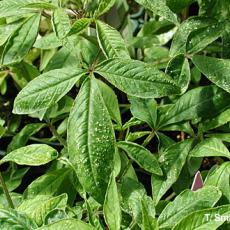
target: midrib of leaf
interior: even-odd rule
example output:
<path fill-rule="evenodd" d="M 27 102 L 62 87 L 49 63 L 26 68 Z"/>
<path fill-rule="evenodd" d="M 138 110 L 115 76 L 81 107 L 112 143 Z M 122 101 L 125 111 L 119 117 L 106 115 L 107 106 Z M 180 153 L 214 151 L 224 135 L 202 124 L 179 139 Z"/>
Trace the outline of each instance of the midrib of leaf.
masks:
<path fill-rule="evenodd" d="M 94 168 L 92 164 L 92 161 L 90 153 L 91 153 L 90 137 L 89 133 L 90 135 L 90 129 L 89 125 L 90 123 L 91 107 L 91 103 L 93 103 L 93 100 L 91 100 L 91 91 L 92 85 L 91 87 L 92 83 L 90 78 L 89 98 L 88 101 L 88 110 L 87 117 L 88 115 L 87 124 L 87 149 L 88 149 L 87 153 L 90 164 L 90 166 L 92 171 L 94 183 L 96 186 L 97 184 L 96 180 L 97 181 L 95 177 L 96 174 Z"/>

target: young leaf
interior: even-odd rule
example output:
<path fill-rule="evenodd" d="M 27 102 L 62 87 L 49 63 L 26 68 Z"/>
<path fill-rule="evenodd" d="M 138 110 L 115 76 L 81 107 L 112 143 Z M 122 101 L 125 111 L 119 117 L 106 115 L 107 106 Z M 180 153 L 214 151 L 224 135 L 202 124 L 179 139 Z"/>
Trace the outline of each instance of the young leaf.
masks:
<path fill-rule="evenodd" d="M 193 140 L 185 140 L 185 141 L 177 143 L 168 148 L 165 152 L 162 153 L 159 159 L 159 161 L 163 169 L 163 171 L 165 175 L 165 177 L 161 177 L 153 174 L 151 180 L 152 187 L 153 199 L 155 202 L 155 204 L 157 204 L 161 198 L 176 181 L 185 163 L 190 150 L 191 150 L 193 142 Z"/>
<path fill-rule="evenodd" d="M 40 20 L 40 14 L 37 14 L 32 16 L 25 20 L 25 22 L 11 35 L 6 44 L 3 53 L 2 52 L 1 63 L 3 65 L 7 65 L 15 63 L 21 61 L 29 51 L 33 45 L 37 36 Z"/>
<path fill-rule="evenodd" d="M 49 146 L 44 144 L 33 144 L 22 147 L 11 152 L 1 159 L 0 162 L 1 164 L 9 161 L 14 162 L 20 165 L 26 165 L 37 166 L 45 164 L 57 158 L 58 157 L 58 153 L 56 150 Z"/>
<path fill-rule="evenodd" d="M 190 214 L 183 219 L 173 227 L 173 230 L 195 230 L 202 229 L 215 230 L 225 222 L 225 218 L 220 218 L 223 216 L 229 217 L 230 213 L 230 205 L 223 205 L 225 206 L 221 206 L 209 209 L 199 210 L 201 211 L 196 211 Z"/>
<path fill-rule="evenodd" d="M 212 86 L 199 87 L 191 90 L 186 93 L 172 106 L 161 116 L 160 126 L 162 127 L 171 124 L 180 122 L 186 120 L 194 119 L 199 118 L 207 118 L 212 117 L 221 112 L 225 109 L 229 107 L 230 99 L 229 94 L 219 88 L 215 86 L 211 85 Z"/>
<path fill-rule="evenodd" d="M 177 55 L 179 56 L 175 56 L 169 63 L 166 70 L 166 74 L 167 74 L 173 78 L 177 84 L 177 85 L 181 87 L 181 92 L 182 94 L 185 93 L 189 85 L 191 78 L 190 68 L 188 60 L 182 55 Z"/>
<path fill-rule="evenodd" d="M 173 13 L 166 4 L 166 0 L 160 0 L 162 1 L 154 0 L 134 0 L 138 3 L 142 5 L 146 8 L 152 11 L 156 14 L 161 16 L 167 20 L 177 25 L 178 25 L 178 22 L 176 14 Z"/>
<path fill-rule="evenodd" d="M 80 91 L 76 99 L 69 118 L 67 133 L 68 146 L 71 162 L 76 166 L 76 170 L 79 180 L 86 192 L 87 192 L 94 198 L 101 203 L 103 203 L 108 183 L 109 178 L 114 166 L 115 142 L 114 133 L 110 116 L 94 76 L 90 79 L 87 79 L 82 86 Z"/>
<path fill-rule="evenodd" d="M 66 194 L 62 194 L 62 195 L 54 197 L 46 196 L 37 196 L 33 199 L 24 200 L 17 209 L 19 211 L 27 215 L 31 218 L 36 222 L 38 226 L 41 226 L 43 223 L 45 216 L 51 211 L 57 208 L 64 209 L 66 208 L 67 202 L 67 198 L 68 198 Z"/>
<path fill-rule="evenodd" d="M 70 21 L 68 16 L 63 8 L 57 8 L 59 9 L 55 9 L 53 15 L 52 19 L 53 27 L 54 32 L 55 30 L 56 35 L 59 39 L 63 39 L 68 33 L 70 29 Z"/>
<path fill-rule="evenodd" d="M 196 171 L 198 172 L 195 174 L 191 188 L 192 191 L 197 191 L 199 189 L 204 187 L 203 179 L 201 174 L 200 171 Z"/>
<path fill-rule="evenodd" d="M 193 62 L 200 71 L 211 81 L 218 86 L 230 93 L 230 73 L 229 75 L 230 67 L 230 60 L 214 58 L 215 57 L 209 57 L 205 56 L 195 55 L 192 59 Z"/>
<path fill-rule="evenodd" d="M 121 222 L 121 213 L 120 204 L 117 187 L 115 179 L 114 173 L 112 173 L 110 179 L 105 197 L 104 205 L 103 206 L 103 210 L 106 222 L 108 225 L 110 230 L 120 230 Z"/>
<path fill-rule="evenodd" d="M 97 36 L 100 47 L 107 58 L 107 59 L 112 58 L 121 58 L 130 59 L 130 57 L 124 41 L 119 32 L 110 26 L 101 21 L 97 20 L 99 21 L 96 21 Z"/>
<path fill-rule="evenodd" d="M 28 230 L 35 229 L 38 227 L 35 222 L 26 215 L 20 213 L 13 209 L 9 209 L 3 208 L 5 209 L 0 209 L 0 225 L 2 230 L 8 230 L 6 229 L 15 230 Z"/>
<path fill-rule="evenodd" d="M 39 228 L 39 230 L 55 230 L 62 229 L 75 230 L 79 229 L 80 230 L 95 230 L 97 229 L 90 225 L 85 223 L 85 222 L 75 219 L 64 219 L 66 220 L 61 220 L 50 224 L 48 225 L 42 226 L 44 227 Z"/>
<path fill-rule="evenodd" d="M 147 65 L 143 62 L 134 60 L 127 60 L 121 59 L 115 58 L 117 59 L 111 59 L 101 63 L 96 68 L 96 73 L 101 75 L 112 84 L 122 91 L 132 96 L 144 98 L 149 98 L 160 97 L 175 94 L 180 94 L 180 89 L 173 80 L 162 72 L 157 69 Z"/>
<path fill-rule="evenodd" d="M 14 108 L 13 112 L 17 114 L 28 114 L 38 112 L 42 110 L 47 109 L 58 102 L 74 85 L 81 77 L 85 75 L 85 71 L 81 69 L 75 68 L 74 70 L 71 68 L 65 68 L 63 69 L 52 70 L 48 72 L 41 75 L 33 80 L 24 88 L 20 92 L 17 96 L 14 102 Z"/>
<path fill-rule="evenodd" d="M 155 156 L 145 148 L 142 146 L 135 143 L 129 142 L 119 142 L 118 145 L 118 147 L 122 149 L 126 152 L 127 152 L 128 156 L 133 160 L 141 167 L 147 171 L 154 174 L 158 175 L 162 175 L 162 171 Z"/>
<path fill-rule="evenodd" d="M 155 100 L 153 99 L 145 99 L 133 97 L 131 97 L 130 95 L 129 100 L 131 104 L 131 108 L 130 109 L 133 116 L 147 123 L 150 127 L 154 129 L 156 127 L 157 117 L 157 104 Z"/>
<path fill-rule="evenodd" d="M 213 186 L 207 186 L 203 188 L 196 191 L 197 192 L 193 192 L 190 190 L 186 190 L 184 191 L 175 198 L 175 200 L 169 203 L 162 212 L 158 219 L 158 221 L 160 228 L 171 228 L 178 222 L 186 216 L 192 212 L 207 208 L 210 208 L 214 206 L 220 198 L 222 194 L 221 194 L 220 190 Z"/>
<path fill-rule="evenodd" d="M 213 138 L 209 138 L 202 141 L 194 147 L 194 149 L 190 152 L 189 156 L 192 157 L 206 157 L 215 156 L 226 157 L 230 159 L 230 154 L 227 148 L 219 139 Z"/>
<path fill-rule="evenodd" d="M 67 35 L 70 36 L 74 34 L 79 34 L 83 32 L 90 24 L 93 21 L 89 18 L 83 18 L 76 20 L 72 26 L 71 27 Z"/>
<path fill-rule="evenodd" d="M 225 162 L 223 163 L 215 168 L 215 169 L 208 174 L 205 180 L 205 186 L 214 186 L 218 187 L 221 191 L 223 195 L 227 202 L 230 202 L 230 193 L 229 195 L 230 185 L 229 179 L 230 177 L 230 162 Z"/>
<path fill-rule="evenodd" d="M 99 1 L 99 4 L 97 9 L 96 9 L 94 13 L 94 17 L 98 17 L 103 14 L 105 13 L 115 4 L 116 0 L 103 0 Z"/>

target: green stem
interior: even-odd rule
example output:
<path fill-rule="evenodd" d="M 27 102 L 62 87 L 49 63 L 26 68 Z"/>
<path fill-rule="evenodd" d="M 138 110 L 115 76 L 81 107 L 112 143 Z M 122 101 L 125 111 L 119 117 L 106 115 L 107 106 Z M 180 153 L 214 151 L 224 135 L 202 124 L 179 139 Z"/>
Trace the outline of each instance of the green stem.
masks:
<path fill-rule="evenodd" d="M 14 205 L 8 190 L 4 180 L 1 171 L 0 173 L 0 181 L 2 185 L 3 191 L 6 197 L 8 203 L 11 208 L 14 209 Z"/>
<path fill-rule="evenodd" d="M 65 147 L 67 146 L 67 144 L 65 140 L 65 139 L 62 138 L 58 133 L 56 129 L 50 121 L 47 121 L 48 125 L 49 128 L 53 135 L 54 136 L 55 136 L 58 141 Z"/>
<path fill-rule="evenodd" d="M 147 137 L 144 141 L 142 145 L 145 147 L 145 145 L 146 147 L 155 135 L 155 131 L 152 131 Z"/>

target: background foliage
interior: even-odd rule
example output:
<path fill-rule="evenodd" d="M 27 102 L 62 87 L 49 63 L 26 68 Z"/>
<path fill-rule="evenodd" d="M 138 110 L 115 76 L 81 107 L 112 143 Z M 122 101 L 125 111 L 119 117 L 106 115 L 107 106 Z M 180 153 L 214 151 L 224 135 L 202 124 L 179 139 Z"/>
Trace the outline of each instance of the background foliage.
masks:
<path fill-rule="evenodd" d="M 229 181 L 230 169 L 230 154 L 228 148 L 230 141 L 230 31 L 229 16 L 230 4 L 229 0 L 140 0 L 133 1 L 111 0 L 1 0 L 0 5 L 0 139 L 1 168 L 0 181 L 0 229 L 20 230 L 87 229 L 138 230 L 171 229 L 175 230 L 204 229 L 230 229 L 229 224 L 222 219 L 216 222 L 217 215 L 230 216 L 230 185 Z"/>

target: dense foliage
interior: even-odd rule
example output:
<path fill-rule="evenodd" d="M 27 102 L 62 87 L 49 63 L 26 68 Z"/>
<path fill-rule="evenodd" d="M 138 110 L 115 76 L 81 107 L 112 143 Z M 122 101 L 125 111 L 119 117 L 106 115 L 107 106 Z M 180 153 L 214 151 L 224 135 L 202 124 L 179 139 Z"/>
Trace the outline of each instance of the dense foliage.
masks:
<path fill-rule="evenodd" d="M 0 230 L 58 230 L 91 230 L 96 229 L 125 230 L 144 230 L 171 229 L 175 230 L 230 229 L 230 225 L 226 220 L 230 220 L 230 185 L 229 181 L 230 169 L 230 153 L 228 149 L 230 140 L 230 24 L 228 20 L 230 15 L 230 0 L 224 0 L 122 0 L 1 0 L 0 5 L 0 149 L 1 156 L 0 193 Z"/>

